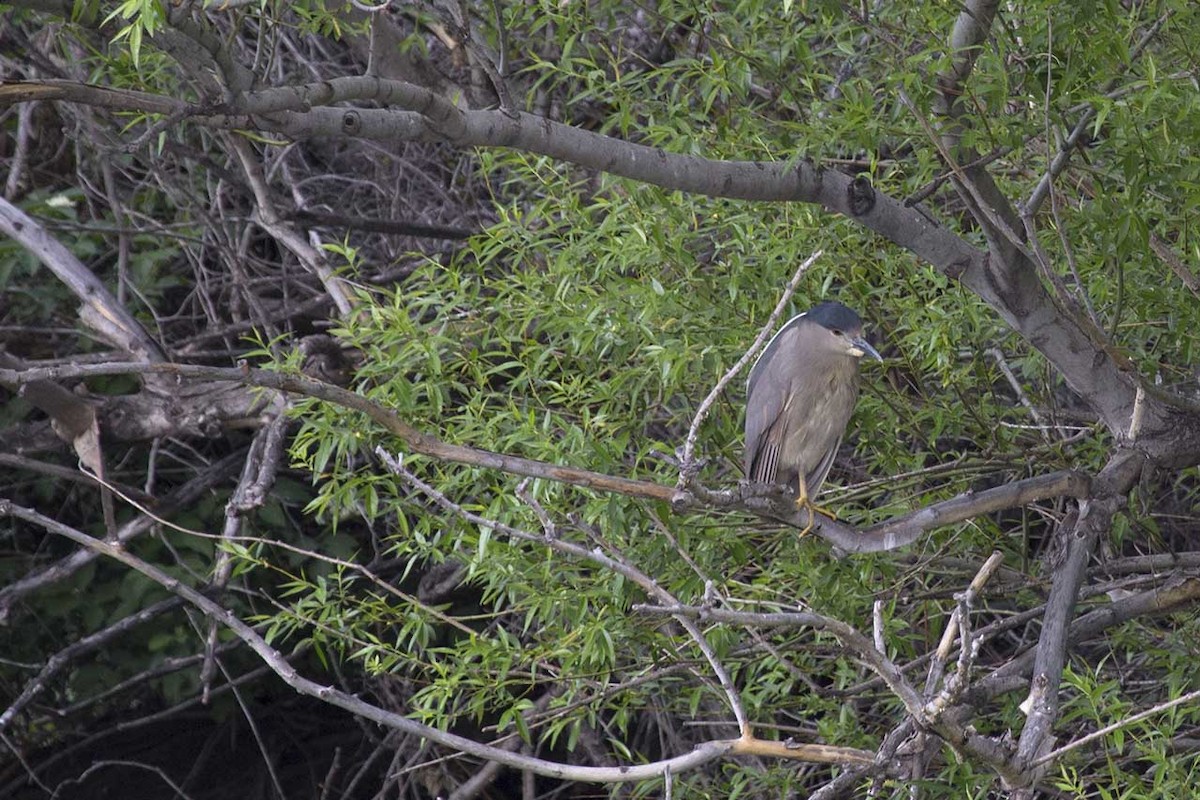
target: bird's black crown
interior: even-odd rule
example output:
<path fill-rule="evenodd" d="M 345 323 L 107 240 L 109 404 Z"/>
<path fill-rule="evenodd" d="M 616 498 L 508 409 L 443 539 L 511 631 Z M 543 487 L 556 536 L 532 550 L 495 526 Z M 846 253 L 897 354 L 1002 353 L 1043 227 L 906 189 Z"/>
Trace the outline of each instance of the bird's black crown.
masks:
<path fill-rule="evenodd" d="M 862 328 L 862 321 L 858 314 L 846 306 L 836 301 L 826 301 L 815 306 L 805 314 L 805 318 L 817 323 L 830 330 L 837 330 L 845 332 L 860 332 Z"/>

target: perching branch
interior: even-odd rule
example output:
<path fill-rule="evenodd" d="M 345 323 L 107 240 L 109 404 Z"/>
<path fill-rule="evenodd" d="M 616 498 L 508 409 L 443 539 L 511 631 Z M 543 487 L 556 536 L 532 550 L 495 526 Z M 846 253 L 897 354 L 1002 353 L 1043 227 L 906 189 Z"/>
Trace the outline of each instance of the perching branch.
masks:
<path fill-rule="evenodd" d="M 318 399 L 365 414 L 385 430 L 403 441 L 411 452 L 440 460 L 498 470 L 520 476 L 539 478 L 632 497 L 667 502 L 676 510 L 704 507 L 723 510 L 741 510 L 764 514 L 801 530 L 809 524 L 806 510 L 797 511 L 784 497 L 766 496 L 747 485 L 737 490 L 713 491 L 694 486 L 690 492 L 645 480 L 632 479 L 449 443 L 417 430 L 390 408 L 352 391 L 303 376 L 253 369 L 232 369 L 180 364 L 96 364 L 17 370 L 0 369 L 0 383 L 21 384 L 33 381 L 141 372 L 212 381 L 223 381 L 290 392 Z M 1027 479 L 984 491 L 965 494 L 861 531 L 819 515 L 811 531 L 849 553 L 877 552 L 907 546 L 932 529 L 969 518 L 1054 497 L 1079 496 L 1086 492 L 1087 478 L 1076 472 L 1068 471 Z"/>

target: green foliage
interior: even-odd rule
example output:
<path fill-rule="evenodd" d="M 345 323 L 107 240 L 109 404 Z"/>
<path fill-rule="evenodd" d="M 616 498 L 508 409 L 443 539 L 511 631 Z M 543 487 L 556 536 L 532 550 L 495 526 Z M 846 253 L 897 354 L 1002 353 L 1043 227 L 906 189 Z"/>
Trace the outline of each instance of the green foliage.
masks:
<path fill-rule="evenodd" d="M 867 289 L 848 229 L 822 229 L 823 220 L 803 210 L 682 197 L 614 182 L 586 201 L 563 171 L 540 163 L 535 170 L 545 199 L 504 208 L 503 219 L 446 265 L 427 263 L 401 291 L 364 295 L 364 313 L 336 333 L 364 355 L 359 390 L 445 441 L 671 484 L 677 475 L 665 459 L 681 441 L 701 399 L 762 326 L 792 265 L 817 246 L 831 251 L 806 279 L 799 308 L 830 294 L 881 311 L 906 303 L 914 321 L 885 330 L 885 343 L 921 382 L 926 404 L 917 407 L 879 371 L 867 373 L 855 447 L 876 477 L 970 459 L 937 486 L 870 482 L 856 492 L 851 519 L 884 516 L 927 497 L 953 493 L 980 475 L 1004 468 L 997 456 L 1032 438 L 999 422 L 1022 419 L 1010 402 L 974 388 L 995 367 L 985 359 L 956 356 L 996 330 L 979 305 L 954 291 L 954 304 L 920 305 L 901 288 L 916 284 L 951 293 L 942 278 L 882 259 L 872 266 L 896 281 L 886 290 Z M 301 403 L 294 455 L 320 480 L 312 509 L 335 519 L 359 509 L 397 521 L 390 554 L 422 563 L 463 562 L 483 613 L 474 636 L 437 637 L 429 610 L 409 604 L 371 606 L 314 588 L 292 601 L 296 617 L 320 624 L 310 637 L 324 647 L 332 629 L 368 668 L 419 677 L 422 687 L 410 699 L 412 711 L 428 723 L 447 728 L 462 720 L 516 727 L 522 735 L 572 749 L 583 726 L 603 719 L 616 738 L 627 742 L 649 711 L 680 717 L 728 717 L 722 692 L 668 668 L 661 678 L 638 681 L 648 664 L 701 659 L 693 644 L 678 631 L 629 612 L 646 595 L 623 578 L 553 551 L 447 515 L 433 514 L 362 453 L 395 445 L 359 417 L 324 404 Z M 535 480 L 528 492 L 557 519 L 576 518 L 559 535 L 582 545 L 616 551 L 684 602 L 699 602 L 708 583 L 748 608 L 805 605 L 866 627 L 874 598 L 907 580 L 887 558 L 866 557 L 830 564 L 826 547 L 782 531 L 761 531 L 747 517 L 673 516 L 663 508 Z M 826 741 L 867 746 L 858 717 L 802 687 L 792 670 L 827 676 L 843 689 L 864 680 L 863 671 L 838 659 L 834 641 L 802 632 L 769 637 L 788 663 L 749 647 L 745 633 L 711 624 L 705 635 L 734 674 L 753 720 L 769 725 L 818 718 Z M 503 524 L 538 532 L 538 518 L 514 496 L 515 478 L 408 456 L 404 464 L 466 509 Z M 737 480 L 740 434 L 738 387 L 702 427 L 703 454 L 713 460 L 701 479 L 718 486 Z M 519 713 L 551 686 L 557 694 L 551 711 L 531 727 Z M 892 639 L 901 654 L 912 654 L 924 635 L 896 619 Z M 999 538 L 987 528 L 958 535 L 960 547 L 992 548 Z M 337 607 L 337 623 L 298 611 Z M 400 625 L 394 642 L 379 637 L 379 624 Z M 970 396 L 971 415 L 954 411 Z"/>
<path fill-rule="evenodd" d="M 119 17 L 129 22 L 119 30 L 113 41 L 118 42 L 125 40 L 128 44 L 130 56 L 135 67 L 139 64 L 143 36 L 152 37 L 164 27 L 166 20 L 166 12 L 161 0 L 124 0 L 104 19 L 105 24 Z"/>
<path fill-rule="evenodd" d="M 445 442 L 671 485 L 679 477 L 672 461 L 705 395 L 755 339 L 796 265 L 818 248 L 825 254 L 803 279 L 789 314 L 834 297 L 861 311 L 887 363 L 864 366 L 864 393 L 825 498 L 851 523 L 866 525 L 952 495 L 1066 467 L 1095 472 L 1112 443 L 1086 421 L 1069 437 L 1042 437 L 1023 401 L 1073 421 L 1080 408 L 1043 359 L 962 286 L 820 208 L 691 197 L 589 172 L 541 156 L 496 149 L 477 153 L 495 221 L 451 256 L 424 259 L 399 287 L 360 285 L 357 308 L 333 333 L 362 357 L 352 388 Z M 661 505 L 535 479 L 519 499 L 514 476 L 398 452 L 406 467 L 463 513 L 448 511 L 384 470 L 374 451 L 400 446 L 363 415 L 311 400 L 296 401 L 292 464 L 313 478 L 313 495 L 285 480 L 248 528 L 265 542 L 223 542 L 236 573 L 280 604 L 254 608 L 272 643 L 284 649 L 307 643 L 324 665 L 347 662 L 406 683 L 405 712 L 443 730 L 467 726 L 570 752 L 587 736 L 627 762 L 656 757 L 663 729 L 700 739 L 735 735 L 727 702 L 698 646 L 675 623 L 634 610 L 652 598 L 634 581 L 603 564 L 550 547 L 539 510 L 554 522 L 557 540 L 632 565 L 684 604 L 721 600 L 744 610 L 812 608 L 868 631 L 879 599 L 888 655 L 905 663 L 932 650 L 968 574 L 929 566 L 946 554 L 973 565 L 997 547 L 1029 581 L 997 602 L 995 616 L 1042 602 L 1033 545 L 1063 513 L 1061 506 L 981 519 L 931 535 L 912 560 L 891 553 L 834 560 L 825 545 L 740 514 L 680 513 Z M 518 105 L 561 109 L 566 122 L 676 152 L 735 159 L 810 159 L 821 168 L 856 171 L 893 197 L 920 197 L 929 214 L 984 245 L 946 176 L 944 142 L 930 140 L 940 102 L 937 76 L 958 56 L 944 47 L 961 7 L 950 3 L 887 3 L 865 24 L 853 3 L 815 2 L 661 3 L 635 14 L 621 3 L 502 3 L 472 22 L 488 47 L 507 47 Z M 1041 3 L 1006 9 L 956 106 L 960 146 L 994 156 L 987 166 L 1009 197 L 1026 199 L 1076 122 L 1093 109 L 1078 156 L 1035 221 L 1041 244 L 1063 281 L 1087 292 L 1096 320 L 1143 372 L 1171 386 L 1193 380 L 1200 306 L 1184 302 L 1147 245 L 1156 233 L 1190 259 L 1200 253 L 1190 224 L 1200 200 L 1193 131 L 1200 129 L 1200 102 L 1193 88 L 1195 3 Z M 807 735 L 836 745 L 875 748 L 902 713 L 895 698 L 863 688 L 872 676 L 827 635 L 807 630 L 751 631 L 703 620 L 704 637 L 730 673 L 760 736 Z M 1132 694 L 1123 667 L 1153 675 L 1174 697 L 1191 689 L 1192 639 L 1133 624 L 1076 662 L 1062 724 L 1075 730 L 1111 724 L 1157 698 Z M 1196 723 L 1188 708 L 1115 731 L 1100 754 L 1066 762 L 1056 788 L 1074 797 L 1184 796 L 1196 763 L 1169 752 L 1167 737 Z M 160 0 L 127 0 L 107 16 L 124 24 L 109 53 L 89 49 L 91 80 L 187 97 L 191 91 L 145 43 L 166 24 Z M 41 598 L 69 620 L 44 638 L 93 631 L 161 594 L 139 577 L 107 578 L 83 600 L 95 567 Z M 700 428 L 701 483 L 723 489 L 740 478 L 742 375 L 737 377 Z M 687 796 L 783 796 L 811 789 L 797 769 L 732 763 L 678 778 Z M 133 234 L 127 274 L 147 312 L 186 283 L 163 242 Z M 257 24 L 335 38 L 361 31 L 335 8 L 314 2 L 244 8 Z M 946 753 L 921 787 L 927 797 L 986 797 L 995 775 Z M 169 531 L 138 550 L 151 560 L 169 550 L 176 575 L 205 574 L 217 552 L 211 541 Z M 394 592 L 353 568 L 367 550 L 342 527 L 364 518 L 382 557 L 402 565 Z M 148 192 L 136 198 L 137 213 L 179 220 L 183 237 L 206 235 L 203 212 Z M 461 565 L 466 583 L 452 598 L 426 603 L 408 586 L 435 566 Z M 1111 545 L 1122 551 L 1162 540 L 1159 522 L 1136 508 L 1118 519 Z M 91 691 L 128 673 L 134 658 L 121 652 L 72 676 L 76 691 Z M 65 292 L 20 290 L 14 321 L 51 316 L 71 301 Z M 46 217 L 75 223 L 74 196 L 34 194 L 25 205 Z M 354 277 L 374 264 L 350 237 L 325 247 Z M 0 279 L 28 278 L 37 266 L 0 241 Z M 184 647 L 181 628 L 148 630 L 144 645 L 164 658 Z M 989 721 L 997 731 L 1021 727 L 1021 713 L 1007 700 Z M 192 510 L 197 528 L 221 516 L 221 502 L 211 497 Z M 80 258 L 101 257 L 106 241 L 83 235 L 73 245 Z M 1167 17 L 1160 36 L 1139 50 L 1152 13 Z M 328 529 L 308 530 L 291 513 L 297 503 Z M 262 340 L 250 358 L 277 359 L 278 342 Z M 186 143 L 202 153 L 222 150 L 201 133 Z M 429 45 L 415 33 L 403 45 L 416 53 Z M 32 659 L 40 640 L 11 656 Z M 297 370 L 295 353 L 274 365 Z"/>
<path fill-rule="evenodd" d="M 689 197 L 603 176 L 590 179 L 570 166 L 520 153 L 484 151 L 480 168 L 495 178 L 497 222 L 446 262 L 428 261 L 399 290 L 363 292 L 363 310 L 335 333 L 364 356 L 357 389 L 447 442 L 666 483 L 677 479 L 670 461 L 704 395 L 753 340 L 796 263 L 818 248 L 827 253 L 802 282 L 795 309 L 832 296 L 862 310 L 889 359 L 885 369 L 870 366 L 847 448 L 861 473 L 834 472 L 835 482 L 858 484 L 838 506 L 852 522 L 870 522 L 972 487 L 1067 466 L 1097 469 L 1106 445 L 1099 436 L 1074 445 L 1049 444 L 1035 434 L 999 364 L 1026 378 L 1023 389 L 1037 405 L 1054 405 L 1057 387 L 1041 359 L 960 286 L 888 249 L 853 225 L 808 208 Z M 677 668 L 708 674 L 694 643 L 673 627 L 630 611 L 647 596 L 630 582 L 591 563 L 430 508 L 363 454 L 396 445 L 356 415 L 312 402 L 299 404 L 295 458 L 319 479 L 311 509 L 335 519 L 360 509 L 395 521 L 390 554 L 417 564 L 464 563 L 478 606 L 470 635 L 438 633 L 430 610 L 296 584 L 293 610 L 322 642 L 336 629 L 346 650 L 369 667 L 418 679 L 410 707 L 420 719 L 445 729 L 467 719 L 573 750 L 583 727 L 601 724 L 619 742 L 634 740 L 648 715 L 729 719 L 723 693 Z M 881 189 L 900 196 L 920 190 L 942 171 L 921 123 L 897 100 L 902 89 L 919 109 L 931 106 L 934 82 L 921 77 L 947 64 L 940 47 L 957 7 L 887 8 L 871 46 L 877 53 L 827 98 L 836 65 L 856 49 L 861 30 L 839 5 L 803 4 L 808 17 L 780 21 L 775 3 L 698 10 L 710 45 L 702 54 L 631 66 L 617 41 L 594 36 L 597 8 L 576 4 L 507 4 L 506 24 L 533 34 L 552 24 L 558 48 L 523 65 L 531 92 L 567 93 L 582 122 L 679 152 L 742 158 L 804 157 L 859 162 Z M 1124 314 L 1144 321 L 1169 302 L 1159 277 L 1123 266 L 1144 250 L 1148 225 L 1119 206 L 1127 196 L 1165 192 L 1183 154 L 1168 125 L 1145 128 L 1137 120 L 1166 113 L 1190 126 L 1197 105 L 1139 59 L 1132 92 L 1112 101 L 1100 98 L 1098 76 L 1126 74 L 1131 30 L 1106 11 L 1053 21 L 1034 13 L 980 56 L 965 113 L 963 144 L 985 152 L 1010 147 L 1003 188 L 1023 197 L 1047 165 L 1031 144 L 1043 132 L 1045 88 L 1050 87 L 1052 124 L 1070 124 L 1080 102 L 1100 102 L 1095 126 L 1117 158 L 1088 170 L 1098 189 L 1118 180 L 1125 188 L 1046 223 L 1045 248 L 1066 262 L 1053 226 L 1061 225 L 1098 314 L 1142 364 L 1174 369 L 1185 363 L 1198 310 L 1174 306 L 1153 333 L 1119 327 Z M 528 492 L 562 526 L 559 537 L 621 556 L 685 603 L 700 603 L 707 587 L 750 609 L 804 605 L 868 628 L 873 600 L 890 597 L 887 641 L 900 661 L 934 645 L 949 607 L 896 598 L 939 586 L 939 576 L 909 572 L 888 556 L 830 561 L 825 547 L 737 516 L 677 515 L 653 505 L 535 480 Z M 734 675 L 752 721 L 766 726 L 816 719 L 824 741 L 871 747 L 858 713 L 798 683 L 797 671 L 844 690 L 866 678 L 828 638 L 803 631 L 768 635 L 771 651 L 758 650 L 747 632 L 708 624 L 704 634 Z M 515 494 L 516 478 L 409 456 L 404 465 L 468 512 L 540 535 L 539 519 Z M 701 427 L 705 482 L 722 487 L 738 479 L 740 382 Z M 1006 535 L 994 520 L 936 534 L 928 548 L 983 554 L 998 546 L 1019 562 L 1026 541 Z M 958 763 L 926 786 L 929 796 L 984 797 L 994 777 Z M 722 796 L 762 795 L 765 779 L 785 791 L 789 779 L 727 766 Z M 550 712 L 529 714 L 534 699 L 551 689 Z M 1154 218 L 1183 212 L 1152 200 Z M 1112 295 L 1114 269 L 1123 271 L 1124 295 Z M 397 626 L 392 641 L 378 635 L 385 618 Z M 320 622 L 332 603 L 337 624 Z M 1069 712 L 1095 716 L 1095 704 Z"/>
<path fill-rule="evenodd" d="M 1096 754 L 1090 761 L 1103 764 L 1100 778 L 1082 779 L 1079 758 L 1066 758 L 1054 786 L 1074 798 L 1146 798 L 1187 796 L 1200 771 L 1200 757 L 1180 749 L 1176 743 L 1200 722 L 1200 711 L 1192 704 L 1177 705 L 1140 721 L 1120 724 L 1138 710 L 1132 707 L 1120 678 L 1121 673 L 1135 667 L 1142 676 L 1161 675 L 1167 689 L 1165 696 L 1155 693 L 1155 703 L 1165 703 L 1200 688 L 1187 664 L 1194 663 L 1194 648 L 1184 644 L 1187 630 L 1195 630 L 1195 619 L 1188 619 L 1177 632 L 1149 629 L 1140 625 L 1125 625 L 1116 638 L 1117 649 L 1097 666 L 1078 664 L 1085 672 L 1067 671 L 1064 679 L 1071 692 L 1063 711 L 1064 723 L 1084 719 L 1094 728 L 1119 725 L 1093 747 Z M 1147 640 L 1159 642 L 1147 648 Z"/>

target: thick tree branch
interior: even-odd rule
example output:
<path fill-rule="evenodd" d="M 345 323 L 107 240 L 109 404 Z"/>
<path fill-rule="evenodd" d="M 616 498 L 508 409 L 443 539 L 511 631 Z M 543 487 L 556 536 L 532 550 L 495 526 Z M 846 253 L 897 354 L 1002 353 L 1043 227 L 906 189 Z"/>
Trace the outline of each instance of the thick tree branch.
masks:
<path fill-rule="evenodd" d="M 1028 700 L 1028 719 L 1018 742 L 1017 760 L 1030 767 L 1029 778 L 1036 783 L 1039 774 L 1031 766 L 1053 746 L 1051 730 L 1058 717 L 1058 691 L 1062 676 L 1070 625 L 1075 616 L 1075 606 L 1088 562 L 1099 536 L 1109 530 L 1113 516 L 1125 502 L 1125 496 L 1141 474 L 1145 461 L 1143 453 L 1131 450 L 1119 450 L 1096 479 L 1091 497 L 1082 501 L 1073 525 L 1060 533 L 1066 538 L 1066 557 L 1056 569 L 1036 652 Z"/>
<path fill-rule="evenodd" d="M 1036 271 L 1024 257 L 994 250 L 991 257 L 923 214 L 854 177 L 801 162 L 716 161 L 626 142 L 528 114 L 493 111 L 462 111 L 428 90 L 410 84 L 371 77 L 344 77 L 318 83 L 248 92 L 236 98 L 234 107 L 245 114 L 214 114 L 212 109 L 192 108 L 194 122 L 217 127 L 254 128 L 298 138 L 351 136 L 380 141 L 440 141 L 463 147 L 508 147 L 548 156 L 658 186 L 717 197 L 813 203 L 851 219 L 909 251 L 978 294 L 1055 365 L 1075 391 L 1085 398 L 1114 434 L 1128 430 L 1138 378 L 1131 362 L 1084 321 L 1063 312 L 1041 283 Z M 1178 412 L 1184 401 L 1155 393 L 1147 406 L 1140 446 L 1158 460 L 1172 467 L 1194 462 L 1200 452 L 1200 419 L 1192 411 Z M 30 91 L 29 83 L 0 87 L 0 105 Z M 395 104 L 398 108 L 332 108 L 326 104 L 352 101 Z M 155 107 L 189 114 L 186 103 L 159 98 Z M 87 97 L 85 90 L 55 84 L 64 96 Z M 142 111 L 143 98 L 128 95 L 126 107 Z M 977 187 L 991 181 L 982 167 L 972 179 Z M 106 89 L 103 99 L 112 108 L 118 95 Z M 38 97 L 53 97 L 55 92 L 43 90 Z"/>
<path fill-rule="evenodd" d="M 968 123 L 961 100 L 976 59 L 985 42 L 999 5 L 995 0 L 969 0 L 963 6 L 950 38 L 951 66 L 938 77 L 939 96 L 934 108 L 941 118 L 939 147 L 955 173 L 955 186 L 988 237 L 990 258 L 984 271 L 989 292 L 968 283 L 1036 348 L 1045 354 L 1072 387 L 1099 414 L 1111 432 L 1120 437 L 1131 427 L 1140 380 L 1132 363 L 1076 305 L 1039 246 L 1031 218 L 1022 218 L 982 164 L 976 151 L 962 144 Z M 1160 460 L 1173 461 L 1179 454 L 1169 454 L 1178 444 L 1170 444 L 1172 408 L 1152 410 L 1153 419 L 1144 450 Z M 1086 374 L 1092 365 L 1100 365 L 1105 377 L 1100 380 Z M 1074 360 L 1058 347 L 1071 341 L 1068 350 L 1077 348 Z M 1040 281 L 1039 270 L 1055 290 L 1052 294 Z M 1081 352 L 1095 352 L 1096 360 L 1079 359 Z M 1032 249 L 1022 237 L 1023 233 L 1031 237 Z"/>

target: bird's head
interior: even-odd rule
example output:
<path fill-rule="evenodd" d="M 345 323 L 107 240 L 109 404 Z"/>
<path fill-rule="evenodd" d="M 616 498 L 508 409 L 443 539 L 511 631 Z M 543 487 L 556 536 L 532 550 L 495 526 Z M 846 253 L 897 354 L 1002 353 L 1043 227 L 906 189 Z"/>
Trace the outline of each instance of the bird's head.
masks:
<path fill-rule="evenodd" d="M 817 305 L 805 314 L 805 320 L 819 325 L 829 333 L 822 343 L 832 351 L 858 358 L 868 355 L 882 362 L 882 356 L 868 343 L 863 335 L 862 319 L 852 310 L 839 302 L 827 301 Z"/>

